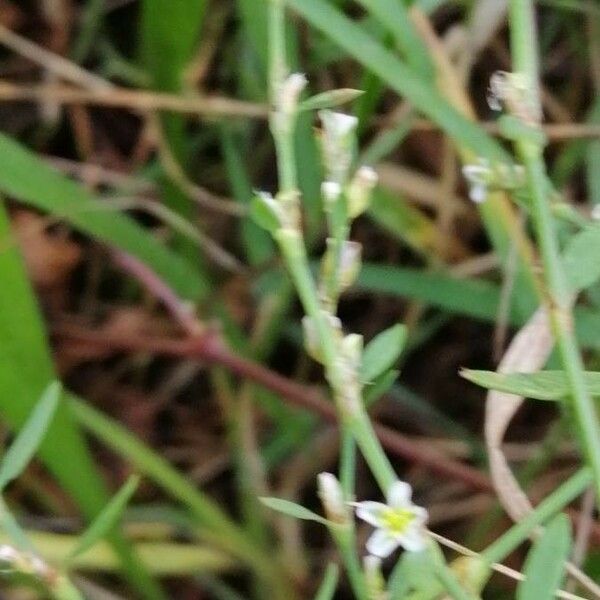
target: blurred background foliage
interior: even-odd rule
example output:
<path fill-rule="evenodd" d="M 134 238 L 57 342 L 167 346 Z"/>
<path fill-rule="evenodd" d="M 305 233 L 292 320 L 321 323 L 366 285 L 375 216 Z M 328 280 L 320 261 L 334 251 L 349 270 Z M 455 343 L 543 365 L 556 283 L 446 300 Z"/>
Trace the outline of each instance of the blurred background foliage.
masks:
<path fill-rule="evenodd" d="M 337 464 L 337 433 L 317 366 L 303 352 L 299 305 L 269 236 L 249 219 L 248 206 L 256 189 L 276 190 L 277 170 L 267 119 L 267 2 L 262 0 L 0 0 L 0 408 L 4 440 L 10 441 L 50 382 L 59 377 L 68 390 L 35 460 L 4 496 L 40 553 L 52 564 L 67 556 L 82 530 L 133 471 L 143 477 L 120 527 L 74 562 L 76 583 L 87 597 L 203 598 L 312 597 L 335 551 L 318 528 L 280 517 L 260 507 L 256 497 L 266 494 L 303 502 L 316 510 L 315 475 Z M 413 485 L 420 504 L 429 507 L 431 528 L 478 551 L 509 525 L 490 490 L 482 433 L 483 391 L 458 376 L 459 368 L 494 369 L 514 329 L 525 323 L 537 305 L 537 262 L 522 202 L 499 192 L 479 206 L 470 201 L 460 164 L 509 156 L 487 98 L 490 75 L 510 68 L 505 1 L 289 0 L 286 41 L 293 68 L 307 74 L 311 94 L 343 87 L 365 91 L 344 108 L 359 118 L 358 162 L 375 166 L 380 178 L 369 212 L 356 221 L 351 236 L 363 245 L 364 265 L 356 285 L 343 297 L 339 313 L 347 327 L 368 339 L 396 322 L 406 323 L 410 336 L 395 373 L 370 392 L 373 420 L 387 427 L 387 448 L 399 474 Z M 557 207 L 560 240 L 566 244 L 580 220 L 587 222 L 600 203 L 600 5 L 592 0 L 539 0 L 538 13 L 549 175 L 564 202 Z M 512 424 L 506 451 L 531 499 L 539 500 L 575 469 L 577 458 L 567 415 L 551 403 L 526 405 Z M 315 258 L 323 252 L 324 238 L 317 122 L 308 111 L 301 116 L 295 139 L 305 232 Z M 592 277 L 576 310 L 576 327 L 590 370 L 600 365 L 600 287 Z M 599 532 L 592 528 L 586 562 L 590 576 L 600 576 Z M 489 598 L 514 598 L 514 583 L 498 576 L 490 585 Z M 36 593 L 10 578 L 4 581 L 7 598 L 27 598 Z M 357 494 L 375 496 L 375 484 L 359 462 Z M 518 569 L 524 557 L 517 551 L 509 562 Z M 350 597 L 342 581 L 338 597 Z"/>

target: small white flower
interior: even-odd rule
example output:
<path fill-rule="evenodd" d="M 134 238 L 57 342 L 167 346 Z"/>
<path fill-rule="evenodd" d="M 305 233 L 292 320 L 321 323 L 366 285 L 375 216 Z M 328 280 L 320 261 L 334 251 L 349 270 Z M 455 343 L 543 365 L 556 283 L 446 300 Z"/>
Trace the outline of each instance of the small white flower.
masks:
<path fill-rule="evenodd" d="M 382 558 L 389 556 L 397 547 L 402 546 L 406 551 L 417 552 L 423 550 L 426 544 L 424 527 L 428 514 L 424 508 L 414 505 L 411 500 L 412 490 L 410 485 L 401 481 L 396 481 L 388 491 L 386 504 L 380 502 L 368 501 L 353 503 L 358 517 L 377 528 L 368 540 L 366 546 L 368 552 L 373 555 Z"/>

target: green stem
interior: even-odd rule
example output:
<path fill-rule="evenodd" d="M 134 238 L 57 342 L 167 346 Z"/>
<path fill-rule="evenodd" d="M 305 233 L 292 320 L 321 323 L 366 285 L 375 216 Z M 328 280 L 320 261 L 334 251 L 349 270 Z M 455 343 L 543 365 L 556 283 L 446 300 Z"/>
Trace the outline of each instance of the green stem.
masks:
<path fill-rule="evenodd" d="M 359 600 L 369 600 L 365 578 L 355 548 L 355 534 L 353 525 L 349 525 L 331 531 L 333 537 L 344 562 L 349 581 L 356 599 Z"/>
<path fill-rule="evenodd" d="M 272 107 L 276 107 L 278 100 L 278 95 L 288 73 L 286 62 L 285 19 L 285 10 L 283 0 L 270 0 L 270 5 L 268 17 L 269 37 L 269 93 Z M 297 183 L 296 164 L 294 148 L 294 140 L 295 118 L 291 118 L 285 123 L 278 117 L 277 111 L 273 110 L 270 119 L 270 125 L 276 148 L 279 179 L 279 188 L 282 193 L 293 192 L 297 189 Z"/>
<path fill-rule="evenodd" d="M 514 550 L 529 537 L 533 530 L 557 513 L 589 487 L 592 480 L 592 472 L 587 468 L 583 468 L 574 475 L 540 503 L 535 509 L 500 537 L 481 553 L 481 557 L 491 564 L 501 562 Z"/>
<path fill-rule="evenodd" d="M 276 234 L 285 261 L 306 313 L 312 319 L 319 337 L 327 379 L 333 391 L 342 423 L 350 429 L 360 449 L 383 492 L 386 493 L 391 485 L 397 478 L 391 465 L 377 438 L 360 398 L 356 398 L 351 409 L 340 401 L 346 386 L 345 375 L 340 369 L 335 340 L 336 332 L 334 332 L 319 303 L 317 292 L 310 270 L 301 234 L 295 230 L 281 229 Z"/>
<path fill-rule="evenodd" d="M 83 600 L 83 596 L 79 592 L 66 576 L 59 575 L 50 588 L 51 593 L 55 600 Z"/>
<path fill-rule="evenodd" d="M 570 293 L 567 287 L 560 256 L 550 202 L 547 197 L 546 177 L 542 144 L 536 136 L 524 136 L 515 141 L 517 151 L 526 171 L 530 198 L 532 219 L 539 245 L 548 297 L 548 307 L 551 324 L 571 391 L 571 403 L 582 447 L 593 472 L 597 498 L 600 502 L 600 424 L 590 395 L 583 378 L 584 367 L 577 341 L 574 335 Z M 537 126 L 541 107 L 538 80 L 538 60 L 536 43 L 533 0 L 510 0 L 511 43 L 515 70 L 525 76 L 528 93 L 526 110 L 530 121 L 526 124 Z"/>

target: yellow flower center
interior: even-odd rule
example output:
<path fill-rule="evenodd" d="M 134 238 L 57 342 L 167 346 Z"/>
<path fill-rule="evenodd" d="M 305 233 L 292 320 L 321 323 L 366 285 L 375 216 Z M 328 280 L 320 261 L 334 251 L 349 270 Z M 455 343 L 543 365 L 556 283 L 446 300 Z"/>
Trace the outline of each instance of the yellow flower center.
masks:
<path fill-rule="evenodd" d="M 397 509 L 389 508 L 382 516 L 382 523 L 383 527 L 392 533 L 397 534 L 401 534 L 405 532 L 410 523 L 414 520 L 415 516 L 412 511 L 405 509 Z"/>

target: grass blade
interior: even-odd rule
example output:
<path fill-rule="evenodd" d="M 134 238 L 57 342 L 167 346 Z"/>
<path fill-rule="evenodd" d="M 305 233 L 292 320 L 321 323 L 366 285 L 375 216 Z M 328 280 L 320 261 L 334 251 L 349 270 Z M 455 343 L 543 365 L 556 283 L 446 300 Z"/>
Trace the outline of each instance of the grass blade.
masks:
<path fill-rule="evenodd" d="M 430 83 L 420 78 L 416 73 L 368 34 L 358 25 L 325 0 L 287 0 L 287 4 L 362 64 L 386 81 L 395 91 L 408 99 L 411 103 L 435 122 L 457 142 L 478 155 L 510 162 L 510 158 L 497 142 L 493 140 L 477 125 L 452 108 Z"/>
<path fill-rule="evenodd" d="M 318 522 L 327 526 L 328 521 L 312 511 L 299 504 L 283 499 L 271 497 L 263 497 L 259 499 L 263 504 L 271 509 L 293 518 Z"/>
<path fill-rule="evenodd" d="M 4 489 L 6 485 L 19 476 L 25 468 L 37 450 L 51 422 L 57 408 L 61 393 L 61 385 L 56 380 L 49 385 L 36 405 L 27 421 L 3 458 L 0 468 L 0 492 Z"/>
<path fill-rule="evenodd" d="M 106 207 L 84 188 L 51 168 L 27 149 L 4 134 L 0 134 L 0 190 L 20 201 L 64 220 L 77 229 L 136 257 L 153 270 L 181 295 L 190 300 L 195 300 L 207 293 L 208 284 L 191 265 L 171 252 L 154 239 L 151 234 L 128 217 Z"/>
<path fill-rule="evenodd" d="M 331 562 L 327 567 L 322 582 L 313 600 L 333 600 L 339 578 L 339 567 Z"/>
<path fill-rule="evenodd" d="M 77 543 L 68 556 L 67 561 L 70 562 L 76 557 L 84 553 L 107 534 L 110 530 L 114 528 L 118 520 L 121 516 L 127 504 L 138 487 L 140 479 L 139 476 L 131 476 L 115 495 L 78 539 Z"/>
<path fill-rule="evenodd" d="M 559 401 L 569 396 L 570 392 L 569 383 L 564 371 L 543 371 L 531 374 L 521 373 L 504 374 L 491 371 L 483 371 L 463 369 L 460 374 L 466 379 L 482 387 L 535 399 L 553 401 Z M 591 396 L 600 396 L 600 372 L 586 371 L 584 375 L 585 384 Z"/>
<path fill-rule="evenodd" d="M 403 325 L 397 324 L 380 333 L 368 343 L 364 350 L 361 368 L 361 379 L 366 382 L 372 382 L 386 371 L 391 368 L 400 355 L 405 346 L 407 337 L 407 328 Z"/>
<path fill-rule="evenodd" d="M 0 205 L 0 280 L 4 283 L 0 299 L 0 410 L 4 421 L 15 431 L 23 426 L 39 398 L 50 383 L 56 379 L 42 321 L 20 256 L 10 235 L 7 214 Z M 95 466 L 85 441 L 66 404 L 59 404 L 47 433 L 39 448 L 40 457 L 66 492 L 73 498 L 87 519 L 92 519 L 101 511 L 108 496 L 102 480 Z M 131 548 L 118 534 L 112 534 L 110 540 L 121 562 L 123 570 L 134 587 L 146 598 L 158 600 L 164 598 L 160 590 L 138 561 Z M 64 467 L 68 456 L 68 468 Z"/>
<path fill-rule="evenodd" d="M 516 596 L 517 600 L 553 600 L 564 576 L 565 563 L 568 559 L 571 546 L 571 531 L 569 519 L 565 514 L 559 514 L 551 521 L 545 529 L 542 535 L 534 544 L 525 561 L 524 570 L 525 579 L 518 586 Z"/>

